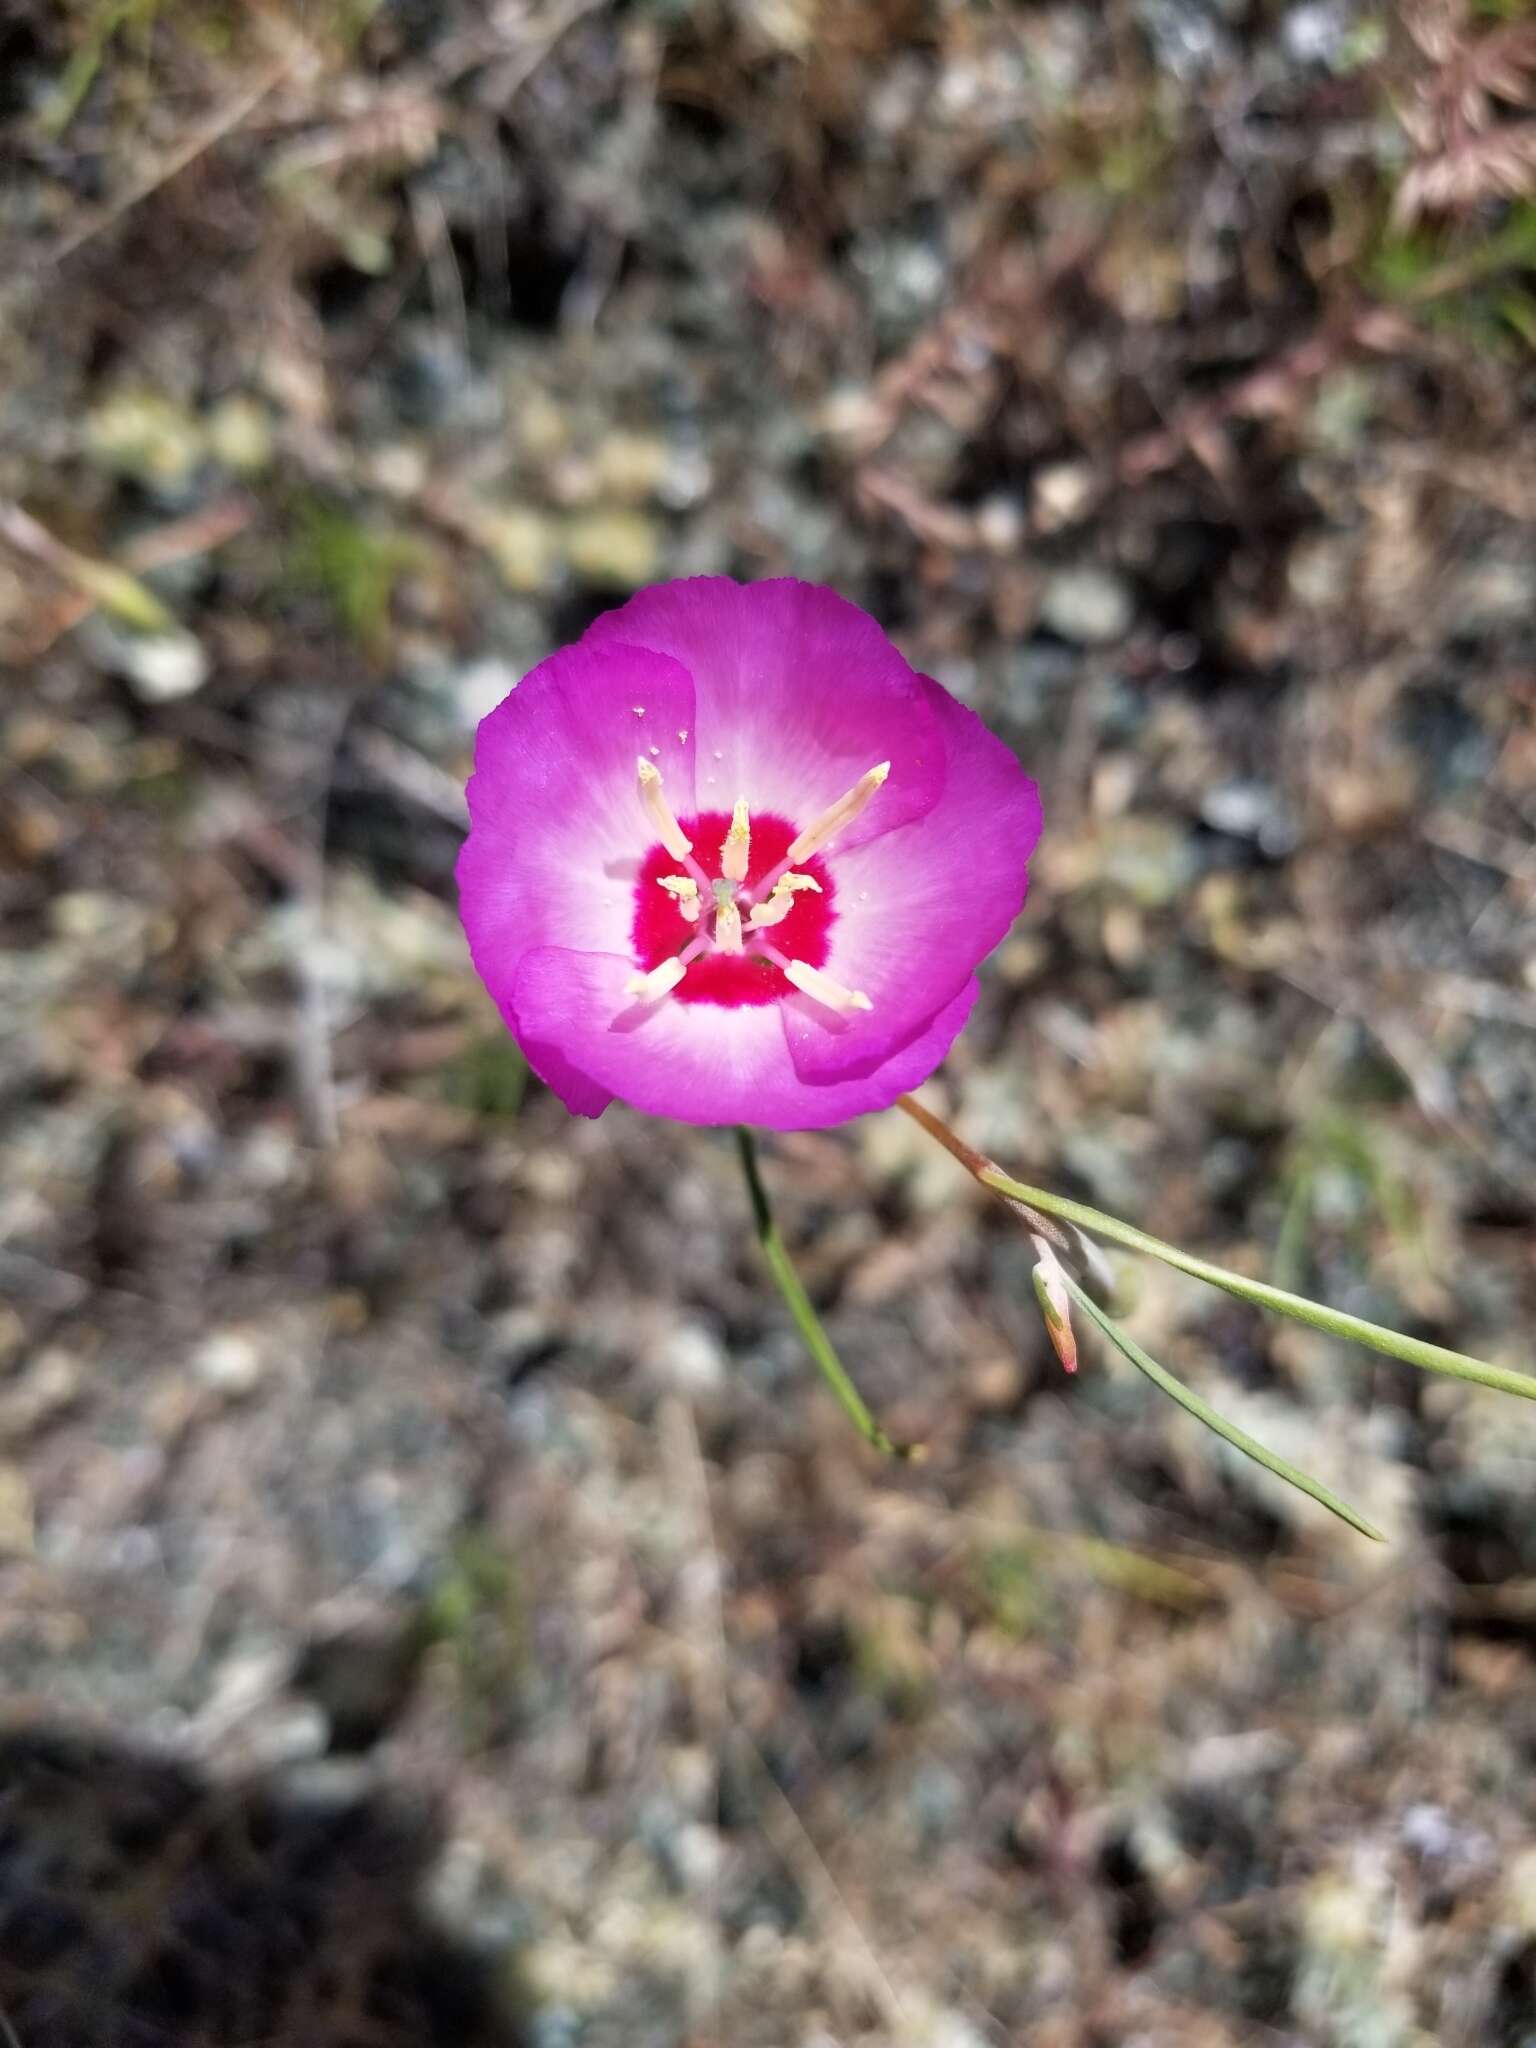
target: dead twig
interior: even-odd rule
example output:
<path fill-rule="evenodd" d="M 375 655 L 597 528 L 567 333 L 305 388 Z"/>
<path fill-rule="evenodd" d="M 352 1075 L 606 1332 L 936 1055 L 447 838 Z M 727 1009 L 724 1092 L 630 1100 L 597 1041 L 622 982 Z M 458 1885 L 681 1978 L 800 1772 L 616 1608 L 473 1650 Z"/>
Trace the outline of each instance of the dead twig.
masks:
<path fill-rule="evenodd" d="M 753 1738 L 733 1715 L 730 1704 L 729 1657 L 720 1587 L 722 1569 L 709 1498 L 707 1474 L 691 1408 L 681 1401 L 669 1402 L 662 1421 L 671 1461 L 694 1500 L 704 1545 L 714 1567 L 707 1592 L 693 1605 L 695 1628 L 705 1650 L 701 1660 L 699 1706 L 701 1723 L 722 1750 L 734 1743 L 762 1794 L 758 1818 L 768 1842 L 809 1900 L 816 1904 L 829 1928 L 837 1932 L 863 1993 L 879 2011 L 883 2024 L 905 2037 L 910 2019 L 887 1969 L 794 1806 L 778 1784 Z"/>
<path fill-rule="evenodd" d="M 140 575 L 219 548 L 246 528 L 256 515 L 255 502 L 243 497 L 229 497 L 141 535 L 123 548 L 119 565 L 96 561 L 66 547 L 18 507 L 0 504 L 0 540 L 8 541 L 14 550 L 76 586 L 49 604 L 41 629 L 21 650 L 20 659 L 36 660 L 94 609 L 103 608 L 142 630 L 167 630 L 173 623 L 155 596 L 136 581 Z"/>
<path fill-rule="evenodd" d="M 1419 155 L 1399 184 L 1392 207 L 1393 225 L 1404 231 L 1426 216 L 1462 214 L 1490 199 L 1528 197 L 1536 188 L 1536 122 L 1502 119 L 1499 110 L 1536 105 L 1536 22 L 1514 20 L 1472 36 L 1465 11 L 1441 5 L 1423 5 L 1404 11 L 1407 33 L 1427 66 L 1398 110 L 1402 124 Z"/>
<path fill-rule="evenodd" d="M 110 228 L 243 125 L 265 98 L 288 77 L 292 61 L 287 55 L 273 64 L 248 88 L 188 135 L 180 145 L 109 205 L 76 226 L 49 252 L 49 265 L 61 263 Z"/>
<path fill-rule="evenodd" d="M 72 587 L 82 600 L 81 613 L 100 605 L 130 626 L 144 632 L 165 632 L 175 623 L 161 602 L 124 568 L 93 559 L 67 546 L 18 505 L 0 500 L 0 541 L 26 560 Z"/>
<path fill-rule="evenodd" d="M 607 0 L 564 0 L 564 4 L 551 7 L 545 17 L 527 24 L 524 37 L 516 40 L 502 27 L 480 31 L 444 46 L 433 67 L 434 82 L 440 87 L 452 85 L 473 72 L 491 67 L 479 97 L 502 109 L 525 86 L 560 41 L 581 20 L 605 6 Z"/>
<path fill-rule="evenodd" d="M 355 755 L 378 779 L 412 802 L 438 816 L 458 829 L 468 829 L 469 815 L 462 781 L 402 742 L 376 729 L 357 734 L 352 744 Z"/>
<path fill-rule="evenodd" d="M 976 544 L 975 521 L 968 513 L 925 496 L 913 483 L 889 470 L 866 463 L 857 474 L 856 491 L 867 507 L 888 510 L 904 523 L 916 538 L 928 544 L 958 550 L 968 549 Z"/>
<path fill-rule="evenodd" d="M 1224 467 L 1226 451 L 1223 429 L 1236 418 L 1283 418 L 1295 414 L 1308 391 L 1327 373 L 1356 353 L 1383 353 L 1403 349 L 1411 331 L 1407 322 L 1394 312 L 1375 306 L 1361 308 L 1341 324 L 1323 327 L 1254 368 L 1211 399 L 1179 408 L 1164 427 L 1134 439 L 1120 454 L 1119 471 L 1122 482 L 1133 485 L 1174 466 L 1191 451 L 1213 468 Z"/>

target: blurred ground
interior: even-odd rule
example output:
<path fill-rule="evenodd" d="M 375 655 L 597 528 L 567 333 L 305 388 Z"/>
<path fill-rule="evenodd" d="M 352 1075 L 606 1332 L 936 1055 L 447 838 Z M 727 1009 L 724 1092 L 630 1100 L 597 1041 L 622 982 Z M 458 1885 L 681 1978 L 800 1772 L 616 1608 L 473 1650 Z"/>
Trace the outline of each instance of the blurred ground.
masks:
<path fill-rule="evenodd" d="M 1184 1242 L 1510 1364 L 1536 1364 L 1536 146 L 1536 30 L 1518 5 L 1373 11 L 1348 0 L 554 5 L 13 0 L 0 18 L 0 653 L 10 665 L 0 727 L 0 1684 L 0 2011 L 21 2044 L 535 2042 L 538 2048 L 826 2048 L 829 2043 L 1527 2048 L 1536 2040 L 1536 1417 L 1142 1273 L 1134 1329 L 1264 1439 L 1337 1485 L 1393 1536 L 1377 1551 L 1215 1445 L 1097 1352 L 1067 1384 L 1037 1325 L 1026 1244 L 899 1115 L 773 1146 L 767 1167 L 788 1235 L 845 1354 L 892 1428 L 933 1444 L 920 1471 L 867 1458 L 818 1387 L 758 1264 L 728 1146 L 617 1111 L 580 1125 L 526 1078 L 467 966 L 450 889 L 473 724 L 522 670 L 640 582 L 685 571 L 794 572 L 838 585 L 1014 743 L 1044 788 L 1048 830 L 1028 908 L 934 1097 L 1009 1165 Z"/>

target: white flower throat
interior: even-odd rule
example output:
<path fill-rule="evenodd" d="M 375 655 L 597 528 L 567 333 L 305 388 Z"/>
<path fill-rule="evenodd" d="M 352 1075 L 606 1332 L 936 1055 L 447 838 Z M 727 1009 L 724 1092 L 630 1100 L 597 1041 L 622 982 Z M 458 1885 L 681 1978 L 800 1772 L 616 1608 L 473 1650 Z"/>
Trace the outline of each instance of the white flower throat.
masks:
<path fill-rule="evenodd" d="M 891 765 L 887 760 L 868 771 L 808 828 L 798 834 L 774 869 L 749 888 L 746 881 L 750 866 L 751 822 L 747 797 L 738 795 L 720 850 L 720 877 L 706 875 L 666 798 L 660 771 L 642 755 L 637 761 L 639 797 L 662 846 L 682 870 L 659 878 L 659 886 L 673 898 L 683 919 L 700 927 L 680 952 L 626 981 L 626 993 L 646 1002 L 660 1000 L 679 985 L 693 960 L 709 952 L 760 957 L 776 965 L 795 988 L 833 1011 L 844 1014 L 873 1007 L 866 993 L 846 988 L 811 964 L 789 957 L 766 935 L 786 920 L 800 892 L 822 893 L 819 881 L 796 865 L 812 858 L 860 815 L 887 779 Z"/>

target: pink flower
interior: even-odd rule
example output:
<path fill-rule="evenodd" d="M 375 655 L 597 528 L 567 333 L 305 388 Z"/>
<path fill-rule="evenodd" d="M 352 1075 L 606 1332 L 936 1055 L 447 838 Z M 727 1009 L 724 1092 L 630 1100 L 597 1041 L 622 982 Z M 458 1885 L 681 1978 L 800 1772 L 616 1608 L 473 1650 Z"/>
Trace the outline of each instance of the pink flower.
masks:
<path fill-rule="evenodd" d="M 458 865 L 462 915 L 476 966 L 533 1068 L 576 1113 L 595 1117 L 616 1097 L 648 1113 L 699 1123 L 819 1128 L 885 1106 L 933 1072 L 963 1024 L 977 993 L 975 966 L 1005 934 L 1021 906 L 1040 814 L 1036 790 L 1009 749 L 935 682 L 914 672 L 868 616 L 827 589 L 800 582 L 696 578 L 648 588 L 534 669 L 481 724 L 469 794 L 472 828 Z"/>

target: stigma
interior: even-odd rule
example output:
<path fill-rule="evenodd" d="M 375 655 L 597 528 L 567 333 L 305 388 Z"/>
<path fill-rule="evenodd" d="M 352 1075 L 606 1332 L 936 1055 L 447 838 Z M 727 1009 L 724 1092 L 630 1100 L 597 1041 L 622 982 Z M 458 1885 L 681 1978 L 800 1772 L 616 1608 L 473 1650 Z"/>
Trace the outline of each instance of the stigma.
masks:
<path fill-rule="evenodd" d="M 715 907 L 714 940 L 716 950 L 728 954 L 740 954 L 743 950 L 743 931 L 740 910 L 735 900 L 734 887 L 732 880 L 722 878 L 711 884 Z"/>

